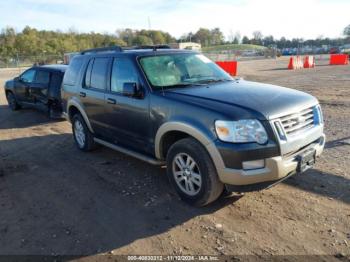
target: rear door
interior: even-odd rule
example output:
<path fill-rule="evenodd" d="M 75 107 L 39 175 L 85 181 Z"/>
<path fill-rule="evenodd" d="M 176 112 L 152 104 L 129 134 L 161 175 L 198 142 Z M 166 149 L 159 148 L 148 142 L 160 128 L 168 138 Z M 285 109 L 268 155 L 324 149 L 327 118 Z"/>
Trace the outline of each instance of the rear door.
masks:
<path fill-rule="evenodd" d="M 64 74 L 65 73 L 54 71 L 56 72 L 51 72 L 50 83 L 49 82 L 48 95 L 48 99 L 50 99 L 54 101 L 60 101 L 61 99 L 61 87 Z"/>
<path fill-rule="evenodd" d="M 16 97 L 19 101 L 26 102 L 33 102 L 31 101 L 30 92 L 30 87 L 33 83 L 35 79 L 36 71 L 33 67 L 32 69 L 29 69 L 22 74 L 18 79 L 19 80 L 15 80 L 14 87 L 14 89 Z"/>
<path fill-rule="evenodd" d="M 80 98 L 95 134 L 102 137 L 106 126 L 104 123 L 104 110 L 105 92 L 107 88 L 107 80 L 109 76 L 109 68 L 111 59 L 107 57 L 97 57 L 95 58 L 91 58 L 88 64 L 85 74 L 82 87 L 79 93 Z"/>

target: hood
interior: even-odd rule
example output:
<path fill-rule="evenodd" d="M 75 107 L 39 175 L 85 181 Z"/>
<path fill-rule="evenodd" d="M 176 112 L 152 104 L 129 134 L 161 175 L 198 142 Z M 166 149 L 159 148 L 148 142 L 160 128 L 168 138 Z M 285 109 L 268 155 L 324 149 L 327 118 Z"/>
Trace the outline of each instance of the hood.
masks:
<path fill-rule="evenodd" d="M 186 88 L 172 89 L 168 89 L 166 93 L 196 98 L 198 98 L 212 102 L 222 103 L 254 111 L 261 114 L 268 120 L 276 118 L 317 104 L 318 102 L 316 98 L 306 93 L 292 89 L 268 84 L 264 84 L 240 80 L 236 80 L 234 81 L 226 82 L 208 85 L 209 86 L 195 86 Z"/>

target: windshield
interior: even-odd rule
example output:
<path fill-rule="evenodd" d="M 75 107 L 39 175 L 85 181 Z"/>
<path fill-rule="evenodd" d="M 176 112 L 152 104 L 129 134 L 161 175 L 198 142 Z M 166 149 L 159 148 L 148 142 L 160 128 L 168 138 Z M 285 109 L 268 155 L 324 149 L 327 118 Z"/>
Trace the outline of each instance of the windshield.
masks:
<path fill-rule="evenodd" d="M 150 83 L 155 89 L 177 87 L 183 87 L 185 86 L 205 84 L 213 82 L 229 81 L 233 80 L 229 75 L 209 59 L 201 54 L 190 53 L 188 54 L 172 54 L 162 55 L 143 57 L 140 59 L 140 63 Z"/>

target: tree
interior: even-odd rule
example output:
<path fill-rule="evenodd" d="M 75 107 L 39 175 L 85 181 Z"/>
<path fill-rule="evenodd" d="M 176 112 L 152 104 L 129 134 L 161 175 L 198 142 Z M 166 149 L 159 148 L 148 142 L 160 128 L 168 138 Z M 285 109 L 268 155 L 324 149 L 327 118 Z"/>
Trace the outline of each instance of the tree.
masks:
<path fill-rule="evenodd" d="M 220 29 L 219 28 L 215 28 L 210 31 L 211 37 L 211 44 L 214 45 L 218 45 L 223 44 L 224 40 L 224 36 Z"/>
<path fill-rule="evenodd" d="M 126 28 L 128 29 L 120 29 L 116 31 L 117 37 L 118 38 L 123 40 L 128 46 L 132 46 L 134 41 L 135 33 L 132 29 Z"/>
<path fill-rule="evenodd" d="M 157 45 L 161 44 L 165 44 L 166 42 L 166 40 L 162 32 L 160 31 L 152 31 L 152 35 L 151 37 L 153 41 L 153 43 Z"/>
<path fill-rule="evenodd" d="M 273 36 L 271 35 L 269 36 L 267 36 L 263 38 L 263 42 L 262 40 L 264 46 L 270 46 L 275 44 L 275 41 Z"/>
<path fill-rule="evenodd" d="M 234 40 L 234 44 L 239 44 L 241 41 L 241 35 L 239 31 L 238 30 L 235 34 Z"/>
<path fill-rule="evenodd" d="M 285 37 L 280 37 L 282 38 L 278 41 L 277 42 L 277 48 L 281 49 L 286 47 L 286 43 L 287 41 Z"/>
<path fill-rule="evenodd" d="M 228 36 L 228 39 L 230 43 L 234 43 L 235 37 L 235 36 L 231 28 Z"/>
<path fill-rule="evenodd" d="M 127 46 L 127 43 L 121 39 L 117 38 L 116 38 L 114 43 L 116 44 L 114 45 L 123 46 Z"/>
<path fill-rule="evenodd" d="M 200 28 L 193 36 L 193 41 L 201 43 L 201 45 L 205 47 L 210 45 L 211 35 L 211 33 L 209 29 L 204 28 Z"/>
<path fill-rule="evenodd" d="M 253 37 L 252 44 L 258 45 L 262 45 L 262 40 L 263 36 L 261 32 L 262 31 L 254 31 L 253 33 Z"/>
<path fill-rule="evenodd" d="M 350 24 L 346 27 L 345 28 L 343 32 L 344 35 L 348 37 L 350 37 Z"/>
<path fill-rule="evenodd" d="M 153 45 L 153 42 L 151 38 L 147 36 L 143 35 L 140 35 L 136 36 L 133 42 L 134 45 L 141 45 L 139 46 L 146 45 Z"/>
<path fill-rule="evenodd" d="M 250 41 L 248 37 L 246 36 L 244 36 L 242 40 L 242 43 L 245 44 L 250 44 Z"/>

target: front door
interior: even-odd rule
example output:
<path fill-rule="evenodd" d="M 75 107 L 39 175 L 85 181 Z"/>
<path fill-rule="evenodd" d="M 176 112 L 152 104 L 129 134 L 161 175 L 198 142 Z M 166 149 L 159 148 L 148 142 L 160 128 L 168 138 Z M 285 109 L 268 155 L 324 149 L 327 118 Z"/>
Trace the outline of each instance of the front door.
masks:
<path fill-rule="evenodd" d="M 33 102 L 31 98 L 30 92 L 30 88 L 32 84 L 33 84 L 35 79 L 36 71 L 35 69 L 29 69 L 19 76 L 19 78 L 15 80 L 14 87 L 15 94 L 18 101 L 23 102 Z"/>
<path fill-rule="evenodd" d="M 132 97 L 124 96 L 122 93 L 124 83 L 134 83 L 141 84 L 135 67 L 132 61 L 125 57 L 121 58 L 114 58 L 112 65 L 112 71 L 110 81 L 110 90 L 106 93 L 105 102 L 105 120 L 108 127 L 109 140 L 113 143 L 123 145 L 139 151 L 142 151 L 146 153 L 151 151 L 150 146 L 150 134 L 149 101 L 149 97 L 147 93 L 143 91 L 143 97 Z"/>
<path fill-rule="evenodd" d="M 45 70 L 39 69 L 37 69 L 37 70 L 34 82 L 30 84 L 29 90 L 30 92 L 30 100 L 36 103 L 38 103 L 47 104 L 48 100 L 48 90 L 50 79 L 50 72 Z"/>

